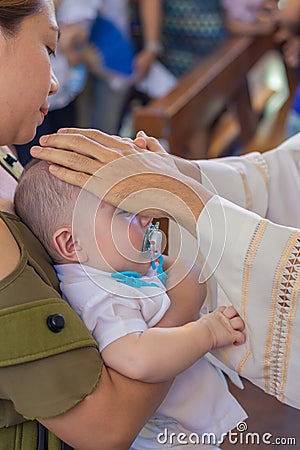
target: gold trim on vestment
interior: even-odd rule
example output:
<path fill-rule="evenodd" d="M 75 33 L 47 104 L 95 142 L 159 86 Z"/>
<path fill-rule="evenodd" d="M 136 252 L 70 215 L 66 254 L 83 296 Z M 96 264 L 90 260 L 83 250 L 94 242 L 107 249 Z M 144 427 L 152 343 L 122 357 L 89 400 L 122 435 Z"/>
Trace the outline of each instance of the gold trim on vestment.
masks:
<path fill-rule="evenodd" d="M 296 306 L 300 281 L 299 278 L 300 239 L 300 235 L 298 231 L 294 231 L 291 235 L 279 262 L 273 284 L 272 301 L 270 311 L 264 360 L 264 368 L 265 390 L 282 401 L 286 385 L 288 360 L 289 359 L 291 342 L 291 329 L 296 310 Z"/>
<path fill-rule="evenodd" d="M 250 281 L 251 272 L 253 264 L 254 259 L 256 255 L 258 248 L 268 223 L 268 221 L 264 219 L 259 222 L 254 232 L 247 251 L 245 259 L 243 277 L 242 292 L 241 309 L 243 318 L 246 324 L 246 305 L 249 287 Z M 236 369 L 239 374 L 248 360 L 252 353 L 251 345 L 250 348 L 247 352 L 245 356 L 239 364 Z M 250 332 L 247 328 L 248 337 L 250 341 Z"/>

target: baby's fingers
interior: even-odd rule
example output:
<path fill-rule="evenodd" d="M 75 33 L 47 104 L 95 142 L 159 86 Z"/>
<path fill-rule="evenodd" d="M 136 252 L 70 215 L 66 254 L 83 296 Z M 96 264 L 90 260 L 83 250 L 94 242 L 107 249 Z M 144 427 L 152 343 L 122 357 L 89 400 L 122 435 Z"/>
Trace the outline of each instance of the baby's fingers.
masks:
<path fill-rule="evenodd" d="M 237 316 L 238 314 L 236 310 L 233 306 L 229 306 L 224 308 L 223 313 L 228 319 L 232 319 L 232 318 Z"/>
<path fill-rule="evenodd" d="M 240 331 L 236 331 L 235 333 L 234 340 L 233 344 L 236 345 L 241 345 L 245 343 L 246 339 L 246 337 L 244 333 Z"/>
<path fill-rule="evenodd" d="M 231 325 L 233 329 L 239 331 L 243 331 L 245 329 L 245 325 L 244 322 L 240 316 L 237 316 L 231 319 L 230 320 Z"/>

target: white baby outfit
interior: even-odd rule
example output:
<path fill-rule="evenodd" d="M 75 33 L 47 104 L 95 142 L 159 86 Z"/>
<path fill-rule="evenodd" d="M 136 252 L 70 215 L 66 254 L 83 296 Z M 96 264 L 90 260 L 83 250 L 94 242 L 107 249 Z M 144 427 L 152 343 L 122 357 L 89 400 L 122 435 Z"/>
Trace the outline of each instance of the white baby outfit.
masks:
<path fill-rule="evenodd" d="M 152 270 L 141 280 L 157 286 L 144 286 L 137 288 L 121 283 L 112 278 L 110 273 L 77 264 L 56 265 L 57 274 L 61 282 L 61 290 L 72 306 L 81 317 L 98 342 L 100 351 L 115 340 L 129 333 L 142 332 L 148 328 L 154 326 L 164 315 L 170 305 L 170 301 L 163 285 Z M 227 432 L 235 427 L 238 423 L 246 418 L 245 412 L 229 392 L 223 375 L 203 357 L 197 362 L 184 372 L 177 376 L 167 396 L 138 438 L 133 449 L 160 448 L 173 448 L 173 446 L 161 445 L 156 442 L 157 430 L 162 432 L 166 427 L 171 430 L 195 432 L 201 435 L 205 433 L 213 433 L 216 437 L 216 444 L 208 448 L 215 448 Z M 203 447 L 194 445 L 190 448 L 199 448 Z M 184 445 L 185 450 L 190 447 Z"/>

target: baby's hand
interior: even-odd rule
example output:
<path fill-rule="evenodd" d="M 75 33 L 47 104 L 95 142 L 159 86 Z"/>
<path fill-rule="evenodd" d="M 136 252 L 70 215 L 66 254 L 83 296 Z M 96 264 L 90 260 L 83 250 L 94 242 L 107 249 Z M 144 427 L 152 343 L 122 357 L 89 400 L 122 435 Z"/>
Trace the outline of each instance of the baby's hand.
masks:
<path fill-rule="evenodd" d="M 225 307 L 226 306 L 221 306 L 212 312 L 201 317 L 200 321 L 204 323 L 209 329 L 211 335 L 212 343 L 212 349 L 225 346 L 231 344 L 240 345 L 245 342 L 245 336 L 243 332 L 245 327 L 244 322 L 237 312 L 233 306 Z"/>

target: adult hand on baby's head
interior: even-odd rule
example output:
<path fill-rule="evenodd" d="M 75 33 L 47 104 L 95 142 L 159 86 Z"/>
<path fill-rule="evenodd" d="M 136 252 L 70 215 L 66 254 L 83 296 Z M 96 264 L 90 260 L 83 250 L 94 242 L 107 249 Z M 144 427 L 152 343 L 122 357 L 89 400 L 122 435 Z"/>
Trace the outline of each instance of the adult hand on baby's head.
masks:
<path fill-rule="evenodd" d="M 239 345 L 243 344 L 245 341 L 245 335 L 243 331 L 245 327 L 244 322 L 237 312 L 233 306 L 226 307 L 224 306 L 220 306 L 215 310 L 211 313 L 202 316 L 200 319 L 209 329 L 211 335 L 212 343 L 212 349 L 221 347 L 232 344 Z"/>
<path fill-rule="evenodd" d="M 34 157 L 46 160 L 59 166 L 50 166 L 50 170 L 54 175 L 62 180 L 83 188 L 114 205 L 134 213 L 144 211 L 147 215 L 156 216 L 179 217 L 190 216 L 189 223 L 194 230 L 195 218 L 203 203 L 198 197 L 193 187 L 193 183 L 179 171 L 171 156 L 166 153 L 161 154 L 137 147 L 132 140 L 111 136 L 96 130 L 66 129 L 56 134 L 41 138 L 40 142 L 43 147 L 33 147 L 31 152 Z M 195 205 L 197 212 L 193 214 L 189 206 L 189 200 L 195 196 Z"/>

